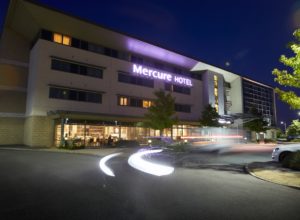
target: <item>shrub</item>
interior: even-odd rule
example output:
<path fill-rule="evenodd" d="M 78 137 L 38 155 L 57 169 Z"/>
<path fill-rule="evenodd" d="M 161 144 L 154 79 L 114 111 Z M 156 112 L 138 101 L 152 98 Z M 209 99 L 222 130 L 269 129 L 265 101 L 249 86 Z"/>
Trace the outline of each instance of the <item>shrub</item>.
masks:
<path fill-rule="evenodd" d="M 264 143 L 274 143 L 275 141 L 276 140 L 270 139 L 264 139 Z"/>
<path fill-rule="evenodd" d="M 287 155 L 283 161 L 283 167 L 292 168 L 290 169 L 300 170 L 300 151 L 296 151 L 298 152 L 289 153 L 291 154 Z"/>
<path fill-rule="evenodd" d="M 84 145 L 76 143 L 72 140 L 68 140 L 67 142 L 66 140 L 64 145 L 61 145 L 57 148 L 71 150 L 81 149 L 85 148 Z"/>
<path fill-rule="evenodd" d="M 186 149 L 187 145 L 186 143 L 178 142 L 177 143 L 173 143 L 173 144 L 168 146 L 168 148 L 169 148 L 175 151 L 176 152 L 184 152 Z"/>

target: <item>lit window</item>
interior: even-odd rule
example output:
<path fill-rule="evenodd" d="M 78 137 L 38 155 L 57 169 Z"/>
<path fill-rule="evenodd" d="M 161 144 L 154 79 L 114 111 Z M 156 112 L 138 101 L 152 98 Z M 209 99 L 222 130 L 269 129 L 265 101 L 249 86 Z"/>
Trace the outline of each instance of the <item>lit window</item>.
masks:
<path fill-rule="evenodd" d="M 219 111 L 218 104 L 215 104 L 216 113 L 217 112 Z"/>
<path fill-rule="evenodd" d="M 128 98 L 124 97 L 120 97 L 119 101 L 119 105 L 123 106 L 127 106 L 128 104 Z"/>
<path fill-rule="evenodd" d="M 143 108 L 149 108 L 151 105 L 151 101 L 143 100 Z"/>
<path fill-rule="evenodd" d="M 215 74 L 214 76 L 214 81 L 217 81 L 218 79 L 218 78 Z"/>
<path fill-rule="evenodd" d="M 214 95 L 217 96 L 218 96 L 218 89 L 216 88 L 214 88 Z"/>
<path fill-rule="evenodd" d="M 57 43 L 62 43 L 62 35 L 57 33 L 54 33 L 53 37 L 53 41 Z"/>
<path fill-rule="evenodd" d="M 71 38 L 67 36 L 63 36 L 63 42 L 61 42 L 65 45 L 71 45 Z"/>

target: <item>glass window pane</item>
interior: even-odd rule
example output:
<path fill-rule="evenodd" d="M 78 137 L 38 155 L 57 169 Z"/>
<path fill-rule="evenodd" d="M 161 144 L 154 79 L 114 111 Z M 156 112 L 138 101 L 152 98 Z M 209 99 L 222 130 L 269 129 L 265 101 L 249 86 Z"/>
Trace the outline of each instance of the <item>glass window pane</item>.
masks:
<path fill-rule="evenodd" d="M 54 33 L 53 36 L 53 41 L 57 43 L 62 43 L 62 35 L 57 33 Z"/>
<path fill-rule="evenodd" d="M 71 38 L 67 36 L 63 36 L 63 44 L 66 45 L 71 45 Z"/>

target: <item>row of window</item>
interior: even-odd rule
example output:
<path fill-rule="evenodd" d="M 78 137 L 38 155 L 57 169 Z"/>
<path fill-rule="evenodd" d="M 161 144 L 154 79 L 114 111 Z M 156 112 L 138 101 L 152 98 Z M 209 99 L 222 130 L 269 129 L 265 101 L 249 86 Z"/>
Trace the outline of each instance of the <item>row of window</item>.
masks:
<path fill-rule="evenodd" d="M 162 63 L 134 55 L 128 54 L 130 53 L 120 51 L 89 42 L 72 37 L 58 33 L 56 33 L 42 29 L 40 35 L 41 38 L 47 40 L 61 44 L 78 48 L 105 55 L 135 63 L 141 64 L 167 71 L 178 74 L 187 76 L 198 80 L 202 80 L 201 74 L 188 72 L 190 70 L 183 70 L 180 68 L 170 65 L 166 65 Z"/>
<path fill-rule="evenodd" d="M 68 88 L 56 87 L 50 86 L 49 91 L 49 98 L 58 99 L 77 101 L 96 103 L 102 103 L 102 93 L 91 91 L 80 90 Z M 149 108 L 154 103 L 150 100 L 146 100 L 141 98 L 122 96 L 118 96 L 118 105 L 123 106 L 127 106 L 145 108 Z M 183 112 L 190 113 L 191 111 L 191 107 L 190 105 L 180 104 L 175 104 L 175 111 L 179 112 Z"/>
<path fill-rule="evenodd" d="M 191 105 L 183 104 L 176 104 L 175 102 L 175 111 L 178 112 L 190 113 L 191 111 Z"/>
<path fill-rule="evenodd" d="M 118 99 L 118 105 L 123 106 L 139 107 L 144 108 L 148 108 L 152 105 L 152 101 L 148 100 L 140 99 L 142 98 L 129 97 L 123 96 L 119 96 Z"/>
<path fill-rule="evenodd" d="M 99 67 L 92 67 L 87 64 L 77 63 L 56 58 L 53 58 L 51 63 L 51 67 L 53 70 L 57 70 L 76 74 L 99 78 L 103 78 L 103 68 Z M 143 86 L 151 88 L 154 88 L 154 80 L 139 77 L 130 75 L 126 73 L 120 72 L 118 74 L 118 80 L 119 82 L 131 84 Z M 188 87 L 184 87 L 167 83 L 165 85 L 165 90 L 179 93 L 188 94 L 188 96 L 191 92 L 191 89 Z"/>
<path fill-rule="evenodd" d="M 145 108 L 149 108 L 154 103 L 150 100 L 146 100 L 141 98 L 122 96 L 119 96 L 118 99 L 118 105 L 123 106 L 127 106 Z M 178 104 L 176 102 L 174 107 L 176 112 L 181 112 L 190 113 L 191 111 L 191 105 L 183 104 Z"/>
<path fill-rule="evenodd" d="M 138 77 L 131 75 L 128 74 L 123 72 L 119 72 L 118 75 L 118 80 L 119 82 L 131 84 L 138 85 L 151 88 L 154 88 L 154 80 L 145 78 Z"/>
<path fill-rule="evenodd" d="M 169 83 L 165 83 L 165 89 L 166 91 L 170 91 L 189 95 L 191 94 L 191 89 L 189 87 L 185 87 L 176 85 L 173 85 Z"/>
<path fill-rule="evenodd" d="M 102 94 L 98 92 L 94 92 L 90 91 L 79 90 L 67 88 L 54 87 L 50 87 L 49 92 L 49 98 L 60 99 L 69 100 L 86 102 L 97 103 L 102 103 Z"/>
<path fill-rule="evenodd" d="M 215 106 L 216 112 L 219 112 L 218 93 L 218 79 L 217 75 L 214 75 L 213 79 L 214 81 L 214 92 L 215 102 Z"/>
<path fill-rule="evenodd" d="M 103 78 L 103 69 L 101 68 L 93 67 L 83 64 L 79 64 L 66 61 L 57 59 L 52 59 L 51 66 L 52 69 L 76 74 L 90 76 L 90 77 Z"/>

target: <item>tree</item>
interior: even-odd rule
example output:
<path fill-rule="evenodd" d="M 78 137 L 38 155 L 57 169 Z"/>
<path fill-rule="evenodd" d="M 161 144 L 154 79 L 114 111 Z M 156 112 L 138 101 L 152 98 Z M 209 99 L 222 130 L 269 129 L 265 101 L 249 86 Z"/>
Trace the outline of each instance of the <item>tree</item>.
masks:
<path fill-rule="evenodd" d="M 220 125 L 218 122 L 219 117 L 220 117 L 215 108 L 214 109 L 211 105 L 207 105 L 202 112 L 202 116 L 200 120 L 200 126 L 217 127 L 221 126 Z"/>
<path fill-rule="evenodd" d="M 287 129 L 287 134 L 290 136 L 300 135 L 300 121 L 298 120 L 293 120 L 291 124 Z"/>
<path fill-rule="evenodd" d="M 253 118 L 248 121 L 249 122 L 244 123 L 244 127 L 251 131 L 258 133 L 266 131 L 268 126 L 268 122 L 264 120 L 264 119 L 261 114 L 260 114 L 256 108 L 252 107 L 249 112 L 252 116 Z"/>
<path fill-rule="evenodd" d="M 297 29 L 293 34 L 296 40 L 295 42 L 290 43 L 288 47 L 293 51 L 294 55 L 294 57 L 289 57 L 289 58 L 282 54 L 279 60 L 279 61 L 291 69 L 292 69 L 292 73 L 289 73 L 288 70 L 279 70 L 275 68 L 272 72 L 272 74 L 276 76 L 274 80 L 280 84 L 280 85 L 292 87 L 296 88 L 300 88 L 300 29 Z M 300 98 L 295 92 L 291 91 L 285 91 L 281 90 L 278 88 L 276 88 L 275 91 L 279 96 L 280 99 L 288 104 L 294 109 L 300 109 Z"/>
<path fill-rule="evenodd" d="M 159 90 L 154 92 L 156 98 L 148 109 L 148 111 L 145 115 L 145 120 L 144 125 L 146 126 L 160 131 L 160 136 L 162 136 L 163 129 L 167 128 L 171 128 L 173 124 L 177 123 L 177 119 L 175 115 L 175 98 L 172 97 L 170 93 L 166 94 L 163 90 Z"/>

